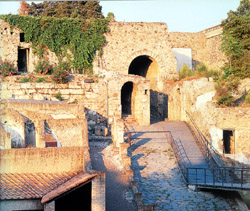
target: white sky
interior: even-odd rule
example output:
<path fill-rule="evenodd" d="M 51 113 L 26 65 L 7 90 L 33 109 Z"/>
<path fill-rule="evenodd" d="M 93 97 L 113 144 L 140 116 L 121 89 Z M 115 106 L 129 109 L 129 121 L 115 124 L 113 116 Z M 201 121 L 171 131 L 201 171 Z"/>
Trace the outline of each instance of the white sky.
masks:
<path fill-rule="evenodd" d="M 153 0 L 121 1 L 114 0 L 112 1 L 101 1 L 102 10 L 105 16 L 106 16 L 108 12 L 113 12 L 115 16 L 116 21 L 137 22 L 164 22 L 168 24 L 169 31 L 190 32 L 196 32 L 220 24 L 222 20 L 227 17 L 227 13 L 231 10 L 236 10 L 239 5 L 240 0 Z M 9 13 L 16 14 L 19 7 L 19 1 L 0 1 L 0 14 L 7 14 Z"/>

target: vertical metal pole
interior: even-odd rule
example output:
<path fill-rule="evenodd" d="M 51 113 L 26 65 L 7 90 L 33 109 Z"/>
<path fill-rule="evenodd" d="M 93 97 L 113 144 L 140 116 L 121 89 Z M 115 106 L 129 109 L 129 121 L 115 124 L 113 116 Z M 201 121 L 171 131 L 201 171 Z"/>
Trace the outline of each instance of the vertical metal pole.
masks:
<path fill-rule="evenodd" d="M 197 183 L 197 167 L 196 169 L 196 185 Z"/>
<path fill-rule="evenodd" d="M 243 169 L 241 169 L 241 188 L 243 185 Z"/>
<path fill-rule="evenodd" d="M 205 185 L 206 183 L 206 169 L 204 169 L 205 181 Z"/>

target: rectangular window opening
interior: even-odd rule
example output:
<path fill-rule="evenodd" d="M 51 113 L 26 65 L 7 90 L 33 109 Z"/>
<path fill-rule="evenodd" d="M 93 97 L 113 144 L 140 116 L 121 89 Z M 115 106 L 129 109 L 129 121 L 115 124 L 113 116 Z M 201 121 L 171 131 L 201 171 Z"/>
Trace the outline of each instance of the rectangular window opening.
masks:
<path fill-rule="evenodd" d="M 24 35 L 24 33 L 20 33 L 20 42 L 25 42 Z"/>
<path fill-rule="evenodd" d="M 223 130 L 223 153 L 226 154 L 234 154 L 235 147 L 234 132 L 233 130 Z"/>

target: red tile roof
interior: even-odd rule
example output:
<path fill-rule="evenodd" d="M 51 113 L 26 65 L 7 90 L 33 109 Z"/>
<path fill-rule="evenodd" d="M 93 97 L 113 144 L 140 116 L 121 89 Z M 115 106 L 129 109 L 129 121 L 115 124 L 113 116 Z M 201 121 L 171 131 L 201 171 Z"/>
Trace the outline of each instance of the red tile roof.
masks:
<path fill-rule="evenodd" d="M 97 174 L 92 174 L 84 173 L 84 172 L 79 174 L 74 177 L 56 188 L 52 191 L 48 193 L 44 196 L 43 197 L 41 201 L 43 203 L 45 203 L 52 200 L 57 197 L 66 192 L 84 183 L 86 184 L 87 183 L 91 181 Z"/>
<path fill-rule="evenodd" d="M 72 178 L 77 175 L 77 172 L 65 172 L 61 173 L 37 173 L 33 174 L 29 173 L 25 174 L 25 173 L 20 174 L 14 173 L 16 174 L 0 174 L 0 199 L 30 199 L 41 198 L 45 195 L 58 187 Z"/>

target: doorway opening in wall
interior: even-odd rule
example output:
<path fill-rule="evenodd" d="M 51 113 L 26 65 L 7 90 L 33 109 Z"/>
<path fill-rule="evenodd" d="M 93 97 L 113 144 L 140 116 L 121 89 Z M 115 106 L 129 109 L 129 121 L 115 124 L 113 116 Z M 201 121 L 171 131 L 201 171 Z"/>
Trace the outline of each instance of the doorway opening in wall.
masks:
<path fill-rule="evenodd" d="M 91 211 L 91 196 L 92 190 L 91 192 L 92 186 L 92 182 L 89 182 L 89 183 L 81 185 L 81 186 L 74 189 L 64 194 L 59 198 L 55 200 L 55 211 L 67 211 L 69 210 L 80 211 L 82 210 Z"/>
<path fill-rule="evenodd" d="M 234 154 L 235 152 L 235 143 L 234 134 L 234 130 L 226 129 L 224 129 L 223 132 L 223 153 L 226 154 Z"/>
<path fill-rule="evenodd" d="M 132 115 L 132 97 L 133 87 L 133 83 L 131 82 L 126 82 L 123 86 L 121 90 L 121 98 L 122 114 L 123 119 L 125 117 L 129 117 L 127 116 Z"/>
<path fill-rule="evenodd" d="M 20 48 L 19 46 L 18 51 L 18 71 L 22 73 L 24 73 L 28 71 L 29 57 L 29 49 L 27 48 Z"/>

